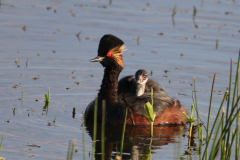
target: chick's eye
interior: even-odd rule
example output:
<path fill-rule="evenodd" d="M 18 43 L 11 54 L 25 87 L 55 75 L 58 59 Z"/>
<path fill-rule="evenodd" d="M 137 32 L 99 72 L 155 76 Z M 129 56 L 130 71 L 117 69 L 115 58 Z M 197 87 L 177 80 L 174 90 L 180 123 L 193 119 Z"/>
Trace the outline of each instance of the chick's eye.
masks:
<path fill-rule="evenodd" d="M 111 52 L 108 52 L 107 55 L 107 57 L 110 57 L 111 56 Z"/>

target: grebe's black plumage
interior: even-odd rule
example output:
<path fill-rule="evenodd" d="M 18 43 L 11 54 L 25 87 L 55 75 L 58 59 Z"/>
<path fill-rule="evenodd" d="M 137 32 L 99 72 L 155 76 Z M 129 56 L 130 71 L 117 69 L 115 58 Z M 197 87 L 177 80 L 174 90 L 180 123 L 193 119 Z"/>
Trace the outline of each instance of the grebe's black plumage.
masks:
<path fill-rule="evenodd" d="M 124 66 L 122 58 L 122 53 L 124 50 L 124 42 L 120 39 L 115 36 L 111 35 L 105 35 L 101 38 L 98 50 L 98 56 L 90 61 L 93 62 L 100 62 L 104 68 L 104 74 L 102 82 L 98 96 L 98 122 L 101 122 L 102 117 L 102 99 L 106 100 L 106 113 L 105 122 L 111 124 L 122 124 L 124 121 L 126 107 L 129 107 L 130 109 L 127 119 L 127 125 L 150 125 L 150 123 L 145 119 L 144 115 L 146 114 L 144 108 L 144 104 L 151 101 L 151 97 L 150 93 L 145 93 L 141 96 L 137 96 L 125 90 L 118 89 L 118 77 Z M 156 125 L 161 124 L 179 124 L 186 123 L 186 119 L 182 113 L 185 109 L 181 107 L 179 101 L 175 101 L 171 98 L 164 92 L 154 93 L 153 99 L 154 105 L 154 110 L 156 117 L 154 124 Z M 85 114 L 85 120 L 88 122 L 93 121 L 94 101 L 92 101 L 86 109 Z M 125 80 L 120 80 L 119 85 L 120 86 L 125 84 L 128 85 L 128 77 L 123 79 Z M 124 103 L 122 95 L 124 95 L 125 101 Z"/>

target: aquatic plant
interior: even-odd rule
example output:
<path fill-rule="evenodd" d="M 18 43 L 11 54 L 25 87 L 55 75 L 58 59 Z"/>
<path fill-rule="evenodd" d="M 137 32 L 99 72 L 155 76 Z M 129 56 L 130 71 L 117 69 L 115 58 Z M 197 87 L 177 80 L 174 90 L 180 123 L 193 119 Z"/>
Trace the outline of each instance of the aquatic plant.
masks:
<path fill-rule="evenodd" d="M 189 128 L 189 142 L 188 146 L 190 146 L 191 142 L 191 140 L 194 135 L 193 129 L 194 123 L 195 122 L 197 118 L 194 117 L 193 108 L 194 110 L 194 105 L 191 105 L 191 112 L 190 117 L 187 112 L 184 111 L 183 113 L 187 119 L 188 123 L 190 123 Z"/>
<path fill-rule="evenodd" d="M 120 155 L 121 160 L 122 159 L 122 155 L 124 140 L 125 130 L 126 126 L 126 122 L 128 110 L 128 107 L 126 107 L 126 111 L 125 116 L 123 127 L 122 136 L 121 142 Z"/>
<path fill-rule="evenodd" d="M 70 140 L 69 143 L 68 149 L 67 160 L 72 160 L 73 158 L 74 153 L 74 149 L 76 142 L 75 140 Z"/>
<path fill-rule="evenodd" d="M 45 103 L 49 103 L 50 101 L 50 88 L 48 91 L 48 95 L 46 94 L 44 94 L 45 98 Z"/>
<path fill-rule="evenodd" d="M 154 112 L 153 107 L 153 89 L 151 89 L 151 105 L 148 101 L 144 106 L 144 110 L 145 108 L 146 115 L 144 115 L 146 119 L 150 122 L 151 126 L 151 138 L 153 135 L 153 125 L 156 115 Z"/>
<path fill-rule="evenodd" d="M 95 100 L 94 115 L 94 124 L 93 128 L 94 126 L 93 131 L 93 139 L 92 154 L 92 160 L 94 159 L 95 151 L 96 144 L 96 140 L 97 126 L 97 111 L 98 101 L 98 97 L 96 96 Z"/>
<path fill-rule="evenodd" d="M 212 88 L 210 98 L 208 118 L 206 132 L 206 142 L 204 151 L 201 155 L 202 144 L 201 142 L 203 139 L 201 127 L 198 128 L 199 149 L 198 150 L 199 159 L 216 159 L 218 157 L 221 159 L 230 159 L 233 153 L 235 154 L 235 159 L 237 160 L 239 157 L 239 120 L 239 115 L 240 109 L 238 108 L 238 104 L 240 97 L 238 94 L 238 83 L 240 60 L 240 50 L 239 55 L 236 73 L 235 82 L 232 99 L 231 98 L 232 71 L 232 59 L 231 62 L 230 71 L 229 88 L 226 90 L 212 126 L 210 126 L 210 117 L 212 101 L 214 84 L 215 80 L 216 73 L 213 78 Z M 195 109 L 198 115 L 195 82 L 195 78 L 194 80 L 195 102 Z M 223 108 L 223 104 L 227 99 L 227 111 Z M 232 130 L 231 127 L 235 121 L 236 128 Z M 232 148 L 235 143 L 235 152 L 232 153 Z M 211 148 L 209 151 L 210 141 L 211 143 Z M 200 119 L 199 114 L 197 119 Z M 188 116 L 187 119 L 192 118 Z M 229 104 L 232 102 L 232 105 Z M 199 120 L 198 123 L 199 125 Z M 209 133 L 210 130 L 210 135 Z"/>
<path fill-rule="evenodd" d="M 105 116 L 106 104 L 105 100 L 102 100 L 102 126 L 101 131 L 102 129 L 101 136 L 101 148 L 102 156 L 102 160 L 104 160 L 105 154 Z"/>
<path fill-rule="evenodd" d="M 3 134 L 0 146 L 0 152 L 1 154 L 1 150 L 4 137 L 4 134 Z"/>

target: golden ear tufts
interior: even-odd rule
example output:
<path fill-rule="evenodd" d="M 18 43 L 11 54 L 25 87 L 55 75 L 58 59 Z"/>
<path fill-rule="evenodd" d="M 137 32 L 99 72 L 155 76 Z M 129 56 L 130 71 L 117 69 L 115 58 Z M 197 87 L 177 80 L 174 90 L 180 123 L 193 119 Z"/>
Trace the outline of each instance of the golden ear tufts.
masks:
<path fill-rule="evenodd" d="M 117 56 L 122 55 L 123 52 L 127 50 L 125 46 L 126 45 L 120 45 L 122 46 L 118 46 L 110 50 L 110 52 L 114 54 L 118 54 L 119 55 Z"/>

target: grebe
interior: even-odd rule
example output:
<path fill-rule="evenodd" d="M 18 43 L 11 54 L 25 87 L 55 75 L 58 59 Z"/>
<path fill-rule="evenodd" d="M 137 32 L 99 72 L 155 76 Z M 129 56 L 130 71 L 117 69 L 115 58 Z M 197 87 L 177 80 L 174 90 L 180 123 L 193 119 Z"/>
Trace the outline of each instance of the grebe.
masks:
<path fill-rule="evenodd" d="M 106 102 L 106 113 L 105 122 L 108 124 L 123 124 L 125 115 L 125 111 L 128 106 L 130 108 L 127 120 L 126 124 L 129 125 L 150 125 L 150 124 L 145 117 L 145 113 L 144 104 L 151 101 L 151 97 L 150 93 L 145 93 L 139 97 L 135 94 L 127 93 L 122 93 L 124 96 L 124 102 L 123 100 L 123 96 L 121 96 L 121 92 L 118 92 L 118 78 L 120 73 L 124 67 L 124 64 L 122 58 L 122 54 L 125 48 L 123 41 L 117 37 L 113 35 L 108 34 L 103 36 L 100 41 L 98 49 L 98 56 L 90 61 L 93 62 L 100 62 L 104 68 L 104 74 L 101 86 L 98 95 L 98 104 L 97 121 L 101 123 L 102 115 L 102 100 L 104 99 Z M 171 98 L 164 92 L 154 93 L 153 100 L 154 111 L 156 115 L 154 125 L 167 124 L 185 124 L 187 121 L 183 113 L 185 110 L 185 108 L 181 107 L 180 102 Z M 88 123 L 93 121 L 94 103 L 94 99 L 87 107 L 85 113 L 85 119 Z M 120 82 L 124 83 L 127 81 L 122 81 Z"/>

